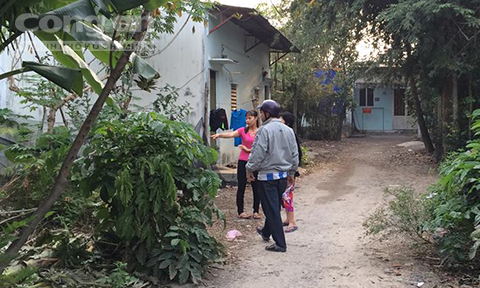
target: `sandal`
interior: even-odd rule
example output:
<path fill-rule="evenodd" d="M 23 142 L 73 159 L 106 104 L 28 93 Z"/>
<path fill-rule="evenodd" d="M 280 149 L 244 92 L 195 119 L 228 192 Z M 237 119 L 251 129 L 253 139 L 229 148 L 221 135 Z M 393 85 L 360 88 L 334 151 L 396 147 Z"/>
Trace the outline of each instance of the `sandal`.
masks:
<path fill-rule="evenodd" d="M 243 212 L 237 216 L 239 217 L 237 218 L 244 219 L 249 219 L 251 216 L 245 212 Z"/>
<path fill-rule="evenodd" d="M 289 226 L 285 229 L 285 233 L 291 233 L 297 230 L 298 230 L 298 226 Z"/>
<path fill-rule="evenodd" d="M 285 227 L 289 225 L 289 223 L 287 222 L 282 222 L 283 227 Z"/>
<path fill-rule="evenodd" d="M 253 219 L 261 219 L 262 218 L 260 214 L 256 212 L 254 213 L 253 214 Z"/>

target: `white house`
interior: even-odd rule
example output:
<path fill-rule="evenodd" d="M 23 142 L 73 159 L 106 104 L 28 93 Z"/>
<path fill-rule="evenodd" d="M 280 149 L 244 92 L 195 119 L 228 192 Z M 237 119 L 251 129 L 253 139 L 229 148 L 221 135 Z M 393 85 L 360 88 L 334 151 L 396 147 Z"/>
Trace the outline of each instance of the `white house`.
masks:
<path fill-rule="evenodd" d="M 217 5 L 209 12 L 208 25 L 194 22 L 186 15 L 179 17 L 172 34 L 163 34 L 155 43 L 156 47 L 152 57 L 146 60 L 162 75 L 156 86 L 161 88 L 167 84 L 178 88 L 179 102 L 188 102 L 192 108 L 188 121 L 195 126 L 202 128 L 200 133 L 208 137 L 210 133 L 208 125 L 209 111 L 218 108 L 225 108 L 229 123 L 232 109 L 250 110 L 256 108 L 257 104 L 270 96 L 270 77 L 271 53 L 285 54 L 291 52 L 298 52 L 288 40 L 263 17 L 253 9 L 222 5 Z M 0 84 L 0 108 L 8 108 L 19 114 L 29 114 L 34 117 L 32 121 L 38 123 L 42 121 L 43 113 L 39 111 L 31 113 L 21 104 L 4 79 Z M 216 144 L 220 152 L 219 164 L 226 164 L 236 162 L 238 150 L 233 144 L 233 139 L 223 139 Z M 155 90 L 150 93 L 135 91 L 140 98 L 135 104 L 147 110 L 152 109 L 152 103 L 157 98 Z M 0 56 L 0 71 L 5 72 L 11 70 L 12 56 L 3 52 Z M 23 57 L 27 60 L 36 61 L 31 49 L 26 49 Z M 57 121 L 60 126 L 62 121 Z M 204 133 L 206 127 L 208 132 Z M 57 119 L 61 119 L 59 114 Z"/>
<path fill-rule="evenodd" d="M 182 101 L 189 102 L 193 110 L 188 121 L 197 126 L 200 120 L 204 124 L 203 129 L 208 125 L 208 120 L 203 122 L 203 119 L 208 119 L 210 111 L 217 108 L 225 108 L 229 123 L 232 109 L 241 109 L 248 110 L 255 109 L 259 102 L 270 97 L 270 86 L 272 82 L 270 78 L 271 53 L 281 53 L 298 52 L 288 40 L 263 17 L 255 9 L 222 5 L 217 5 L 210 12 L 207 25 L 190 21 L 185 24 L 188 15 L 181 17 L 177 23 L 174 34 L 163 35 L 156 43 L 158 50 L 163 52 L 150 59 L 152 65 L 161 75 L 158 87 L 167 84 L 180 88 L 179 93 Z M 239 152 L 233 143 L 233 139 L 217 140 L 216 144 L 220 152 L 220 164 L 228 164 L 236 161 Z M 149 105 L 155 98 L 154 94 L 142 93 L 141 106 Z"/>
<path fill-rule="evenodd" d="M 363 132 L 390 132 L 415 131 L 417 126 L 414 117 L 412 116 L 413 108 L 409 106 L 405 93 L 406 88 L 403 81 L 386 81 L 381 79 L 381 77 L 373 77 L 368 78 L 360 78 L 355 81 L 354 98 L 357 107 L 353 109 L 353 119 L 356 129 Z"/>

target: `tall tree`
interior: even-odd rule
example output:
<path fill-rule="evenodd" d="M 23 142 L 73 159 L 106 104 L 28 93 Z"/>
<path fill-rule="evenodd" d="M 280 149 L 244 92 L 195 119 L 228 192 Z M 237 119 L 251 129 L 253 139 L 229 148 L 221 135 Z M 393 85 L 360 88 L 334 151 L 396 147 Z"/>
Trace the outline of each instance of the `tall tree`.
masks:
<path fill-rule="evenodd" d="M 69 182 L 69 175 L 75 160 L 93 125 L 127 65 L 131 66 L 133 71 L 140 76 L 139 87 L 143 89 L 149 88 L 142 84 L 158 78 L 158 73 L 135 53 L 143 40 L 154 11 L 163 6 L 170 11 L 169 15 L 180 13 L 185 9 L 184 5 L 187 1 L 176 0 L 171 3 L 164 0 L 137 0 L 127 1 L 81 0 L 71 3 L 72 1 L 45 1 L 40 1 L 39 7 L 45 10 L 46 7 L 51 8 L 49 4 L 56 3 L 57 10 L 50 11 L 47 15 L 70 16 L 75 16 L 77 20 L 68 31 L 53 32 L 40 30 L 34 33 L 42 41 L 50 41 L 58 43 L 62 51 L 52 50 L 54 58 L 64 66 L 54 67 L 38 63 L 24 62 L 23 68 L 0 75 L 0 79 L 13 75 L 30 71 L 34 71 L 56 84 L 73 93 L 81 95 L 83 91 L 83 78 L 87 81 L 92 89 L 98 93 L 98 97 L 85 119 L 64 161 L 56 178 L 51 193 L 39 206 L 28 225 L 22 229 L 18 237 L 7 249 L 0 259 L 0 275 L 8 263 L 16 254 L 25 243 L 36 227 L 64 191 Z M 140 18 L 137 24 L 132 26 L 134 33 L 129 39 L 125 39 L 124 46 L 116 41 L 115 37 L 110 38 L 88 23 L 84 23 L 85 19 L 96 15 L 97 11 L 109 17 L 113 14 L 120 14 L 133 9 L 139 9 L 142 7 Z M 3 6 L 0 10 L 0 26 L 2 34 L 0 38 L 0 53 L 12 44 L 22 32 L 13 24 L 21 12 L 32 12 L 28 1 L 20 3 L 10 0 L 2 0 Z M 76 51 L 63 44 L 64 37 L 83 46 L 90 48 L 93 42 L 102 48 L 90 51 L 97 59 L 112 68 L 104 84 L 84 61 L 83 50 Z M 194 15 L 194 20 L 204 16 L 197 15 L 200 1 L 188 1 Z M 71 27 L 62 23 L 60 29 Z"/>
<path fill-rule="evenodd" d="M 376 66 L 387 66 L 395 70 L 400 69 L 409 83 L 410 91 L 414 100 L 418 122 L 426 149 L 431 152 L 433 148 L 430 132 L 440 133 L 440 145 L 446 145 L 446 140 L 451 131 L 455 130 L 463 119 L 460 113 L 464 95 L 459 89 L 464 78 L 468 79 L 473 69 L 472 63 L 477 63 L 478 56 L 476 40 L 480 26 L 480 1 L 454 0 L 437 1 L 425 0 L 350 0 L 344 1 L 322 0 L 306 1 L 294 1 L 291 7 L 299 6 L 306 19 L 322 19 L 315 22 L 317 32 L 327 28 L 329 34 L 335 36 L 329 41 L 339 41 L 341 34 L 336 34 L 348 27 L 352 27 L 349 31 L 354 37 L 348 37 L 349 44 L 355 44 L 364 39 L 368 39 L 378 47 L 380 52 L 376 58 Z M 427 81 L 435 84 L 438 93 L 427 94 L 417 88 Z M 429 102 L 442 103 L 442 115 L 436 115 L 433 110 L 424 111 L 425 107 L 430 107 Z M 430 117 L 442 117 L 442 129 L 431 125 Z M 466 131 L 467 126 L 461 128 Z"/>

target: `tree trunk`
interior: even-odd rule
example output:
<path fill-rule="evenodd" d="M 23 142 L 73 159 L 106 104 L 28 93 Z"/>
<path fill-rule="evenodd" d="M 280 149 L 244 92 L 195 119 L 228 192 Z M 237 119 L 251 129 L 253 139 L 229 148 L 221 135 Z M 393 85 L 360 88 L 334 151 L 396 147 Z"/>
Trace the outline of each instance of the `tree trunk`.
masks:
<path fill-rule="evenodd" d="M 275 89 L 279 90 L 278 89 L 277 77 L 278 69 L 278 55 L 277 53 L 275 58 L 274 73 L 274 85 Z"/>
<path fill-rule="evenodd" d="M 443 95 L 439 95 L 438 98 L 436 115 L 437 115 L 435 138 L 436 147 L 434 155 L 435 162 L 438 163 L 441 161 L 443 154 L 443 116 L 444 111 L 443 108 Z"/>
<path fill-rule="evenodd" d="M 62 109 L 63 108 L 59 108 L 60 113 L 62 118 L 62 120 L 64 124 L 64 126 L 68 128 L 68 122 L 64 113 Z"/>
<path fill-rule="evenodd" d="M 47 132 L 48 134 L 52 134 L 53 133 L 53 129 L 56 121 L 56 111 L 54 108 L 50 108 L 49 111 L 47 119 Z"/>
<path fill-rule="evenodd" d="M 293 113 L 295 120 L 293 124 L 293 129 L 295 133 L 297 133 L 298 111 L 298 96 L 297 83 L 294 83 L 293 86 Z"/>
<path fill-rule="evenodd" d="M 459 126 L 459 121 L 458 123 L 459 117 L 459 112 L 458 91 L 458 77 L 456 72 L 453 72 L 451 77 L 452 79 L 452 119 L 453 123 L 452 124 L 454 128 L 456 131 Z"/>
<path fill-rule="evenodd" d="M 407 61 L 405 65 L 406 73 L 406 78 L 409 83 L 414 101 L 417 119 L 421 134 L 424 145 L 428 153 L 432 154 L 435 150 L 424 118 L 424 113 L 421 104 L 420 98 L 418 92 L 417 85 L 414 73 L 414 59 L 412 59 L 412 54 L 411 47 L 410 43 L 406 43 Z"/>
<path fill-rule="evenodd" d="M 473 89 L 473 82 L 472 78 L 469 78 L 468 92 L 469 94 L 469 114 L 470 116 L 473 112 L 473 104 L 474 100 Z M 472 130 L 471 132 L 472 121 L 471 117 L 469 117 L 468 128 L 468 139 L 471 140 L 472 140 Z"/>
<path fill-rule="evenodd" d="M 444 156 L 448 151 L 449 149 L 446 136 L 448 133 L 450 128 L 449 126 L 452 122 L 452 91 L 453 85 L 451 77 L 447 77 L 446 81 L 444 83 L 442 90 L 442 118 L 441 122 L 442 128 L 442 133 L 440 141 L 441 141 L 443 150 L 442 153 Z"/>
<path fill-rule="evenodd" d="M 147 30 L 149 12 L 143 11 L 139 28 L 135 33 L 133 37 L 133 44 L 124 51 L 117 63 L 116 67 L 112 70 L 105 86 L 84 122 L 77 135 L 66 157 L 56 178 L 50 195 L 44 199 L 35 212 L 32 219 L 27 226 L 22 229 L 17 239 L 9 246 L 4 255 L 8 262 L 13 259 L 20 249 L 26 242 L 35 229 L 38 224 L 65 190 L 68 184 L 68 176 L 75 160 L 88 135 L 104 104 L 110 93 L 114 88 L 116 83 L 129 60 L 134 48 L 141 40 L 145 31 Z M 0 275 L 3 271 L 8 263 L 2 263 L 0 266 Z"/>
<path fill-rule="evenodd" d="M 409 82 L 412 93 L 414 99 L 417 118 L 418 118 L 418 122 L 421 133 L 422 139 L 424 143 L 426 149 L 428 153 L 433 153 L 435 149 L 432 142 L 425 122 L 423 110 L 421 106 L 421 102 L 418 94 L 418 90 L 416 86 L 416 82 L 413 73 L 410 73 L 409 78 Z"/>

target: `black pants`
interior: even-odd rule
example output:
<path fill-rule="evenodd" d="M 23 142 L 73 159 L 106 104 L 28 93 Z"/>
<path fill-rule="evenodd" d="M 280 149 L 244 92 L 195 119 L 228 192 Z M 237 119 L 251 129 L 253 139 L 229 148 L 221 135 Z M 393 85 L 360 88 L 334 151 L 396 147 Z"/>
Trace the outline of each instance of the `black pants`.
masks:
<path fill-rule="evenodd" d="M 266 218 L 264 227 L 262 230 L 263 235 L 268 237 L 272 236 L 278 246 L 286 249 L 286 244 L 281 215 L 280 211 L 281 209 L 281 203 L 282 195 L 285 191 L 287 187 L 287 179 L 279 179 L 281 180 L 265 181 L 257 181 L 259 186 L 262 209 Z"/>
<path fill-rule="evenodd" d="M 238 214 L 244 213 L 244 196 L 247 182 L 246 173 L 246 167 L 247 161 L 240 160 L 238 161 L 237 172 L 238 188 L 237 193 L 237 197 L 236 201 Z M 258 181 L 251 182 L 253 193 L 253 210 L 255 214 L 259 212 L 260 201 L 258 187 Z M 255 172 L 255 177 L 257 174 Z"/>

